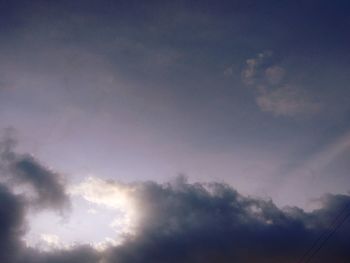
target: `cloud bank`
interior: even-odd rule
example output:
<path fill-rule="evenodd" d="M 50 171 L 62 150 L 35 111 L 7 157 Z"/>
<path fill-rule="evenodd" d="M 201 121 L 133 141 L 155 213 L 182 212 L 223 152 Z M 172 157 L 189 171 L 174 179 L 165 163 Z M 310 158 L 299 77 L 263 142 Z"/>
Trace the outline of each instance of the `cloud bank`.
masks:
<path fill-rule="evenodd" d="M 215 182 L 209 183 L 189 183 L 185 177 L 180 176 L 170 182 L 161 184 L 153 181 L 128 183 L 91 178 L 73 187 L 76 193 L 90 202 L 112 207 L 129 207 L 134 213 L 129 214 L 134 217 L 133 231 L 124 233 L 121 244 L 113 245 L 102 251 L 97 250 L 87 244 L 80 244 L 62 249 L 57 248 L 50 251 L 43 251 L 26 246 L 23 238 L 29 227 L 25 214 L 32 208 L 60 210 L 70 202 L 70 197 L 67 192 L 71 187 L 59 180 L 58 174 L 49 170 L 32 157 L 14 152 L 12 140 L 5 140 L 1 145 L 2 182 L 0 188 L 0 261 L 10 263 L 38 262 L 42 263 L 71 262 L 111 263 L 182 262 L 186 263 L 227 262 L 295 262 L 329 226 L 340 211 L 344 210 L 343 218 L 350 213 L 350 195 L 325 195 L 319 200 L 320 208 L 308 213 L 297 207 L 278 208 L 272 201 L 255 197 L 243 196 L 228 184 Z M 349 245 L 350 223 L 346 221 L 342 228 L 338 231 L 317 256 L 317 262 L 346 262 L 350 260 Z M 29 185 L 36 194 L 35 200 L 23 190 L 17 194 L 11 178 L 20 184 Z"/>

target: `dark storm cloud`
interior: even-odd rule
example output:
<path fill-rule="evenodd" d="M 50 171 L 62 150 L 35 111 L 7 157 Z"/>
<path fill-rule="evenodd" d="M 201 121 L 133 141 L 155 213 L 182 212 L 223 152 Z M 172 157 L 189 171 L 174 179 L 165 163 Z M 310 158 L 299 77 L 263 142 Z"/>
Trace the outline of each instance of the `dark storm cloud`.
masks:
<path fill-rule="evenodd" d="M 64 185 L 57 179 L 58 175 L 51 171 L 47 168 L 38 163 L 33 157 L 29 156 L 22 156 L 16 160 L 11 166 L 12 173 L 16 175 L 16 176 L 20 182 L 27 183 L 34 187 L 38 195 L 38 199 L 33 202 L 40 207 L 48 208 L 61 209 L 65 207 L 69 203 L 68 198 L 65 192 Z"/>
<path fill-rule="evenodd" d="M 200 184 L 189 184 L 181 179 L 174 184 L 161 185 L 151 182 L 140 184 L 135 192 L 137 198 L 142 219 L 136 236 L 132 237 L 120 246 L 113 249 L 107 253 L 108 262 L 135 263 L 152 262 L 274 262 L 295 262 L 321 233 L 327 229 L 329 223 L 345 206 L 350 204 L 350 197 L 343 195 L 334 196 L 330 195 L 322 199 L 322 208 L 309 213 L 303 211 L 297 208 L 290 208 L 282 210 L 275 206 L 271 200 L 264 200 L 242 196 L 228 185 L 220 183 Z M 350 255 L 346 248 L 349 243 L 350 228 L 348 223 L 329 243 L 322 259 L 318 257 L 319 262 L 342 262 L 350 259 Z"/>
<path fill-rule="evenodd" d="M 126 236 L 122 244 L 99 252 L 88 246 L 77 246 L 62 250 L 57 249 L 50 252 L 45 252 L 26 247 L 21 240 L 25 232 L 23 196 L 14 195 L 5 187 L 0 187 L 0 226 L 1 240 L 0 259 L 8 263 L 40 262 L 45 263 L 67 262 L 71 263 L 86 262 L 93 263 L 98 262 L 111 263 L 182 262 L 186 263 L 207 262 L 250 262 L 254 263 L 295 262 L 329 226 L 342 209 L 341 219 L 350 213 L 350 197 L 346 195 L 327 195 L 319 200 L 321 207 L 311 212 L 306 212 L 299 208 L 291 207 L 280 209 L 271 201 L 241 195 L 230 186 L 223 183 L 188 183 L 182 176 L 170 183 L 160 184 L 153 182 L 141 182 L 123 186 L 130 187 L 139 217 L 136 233 Z M 350 230 L 349 221 L 343 225 L 316 257 L 319 262 L 347 262 L 350 258 L 348 250 Z M 108 181 L 111 186 L 116 183 Z"/>
<path fill-rule="evenodd" d="M 150 181 L 124 185 L 124 187 L 132 189 L 131 194 L 139 216 L 135 233 L 125 236 L 122 244 L 99 252 L 88 246 L 77 246 L 62 250 L 56 249 L 50 252 L 45 252 L 27 247 L 23 241 L 28 226 L 25 220 L 26 210 L 33 206 L 42 209 L 63 209 L 69 201 L 65 193 L 65 186 L 59 179 L 58 175 L 46 168 L 31 156 L 15 153 L 16 140 L 10 135 L 1 142 L 1 170 L 10 186 L 13 187 L 13 182 L 31 186 L 38 195 L 33 200 L 24 193 L 16 195 L 6 186 L 0 186 L 0 260 L 10 263 L 39 262 L 45 263 L 72 262 L 101 262 L 111 263 L 182 262 L 186 263 L 207 262 L 287 262 L 295 262 L 329 226 L 336 216 L 343 210 L 342 218 L 350 212 L 350 197 L 346 195 L 327 195 L 319 200 L 320 208 L 311 212 L 306 212 L 297 207 L 279 208 L 270 200 L 243 196 L 226 183 L 188 183 L 185 177 L 179 177 L 170 183 L 162 184 Z M 350 255 L 348 251 L 350 230 L 349 222 L 345 222 L 344 226 L 333 236 L 317 256 L 318 262 L 343 262 L 350 259 Z M 116 184 L 112 181 L 108 181 L 111 186 Z"/>
<path fill-rule="evenodd" d="M 24 234 L 25 230 L 24 220 L 25 210 L 24 202 L 20 197 L 13 194 L 11 192 L 6 186 L 0 184 L 0 262 L 13 262 L 17 253 L 21 253 L 20 252 L 22 248 L 22 244 L 20 240 L 21 236 Z"/>
<path fill-rule="evenodd" d="M 30 201 L 35 208 L 44 209 L 51 209 L 63 211 L 65 209 L 69 207 L 69 199 L 66 193 L 64 182 L 62 177 L 41 164 L 32 156 L 27 154 L 20 154 L 16 153 L 14 148 L 16 144 L 16 140 L 9 134 L 0 142 L 0 166 L 2 175 L 7 175 L 4 177 L 14 184 L 17 185 L 17 184 L 30 186 L 35 192 L 35 199 Z"/>

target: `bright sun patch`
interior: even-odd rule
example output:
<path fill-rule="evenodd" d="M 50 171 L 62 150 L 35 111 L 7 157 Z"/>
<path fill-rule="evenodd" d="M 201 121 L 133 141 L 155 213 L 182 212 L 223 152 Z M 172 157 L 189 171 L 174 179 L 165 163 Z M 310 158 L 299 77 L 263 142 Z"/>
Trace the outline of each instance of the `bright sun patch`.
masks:
<path fill-rule="evenodd" d="M 118 184 L 91 177 L 90 177 L 83 182 L 70 187 L 70 191 L 72 204 L 72 208 L 69 215 L 63 217 L 51 212 L 44 212 L 37 214 L 33 214 L 29 216 L 29 223 L 30 229 L 25 238 L 25 240 L 28 246 L 35 247 L 46 251 L 54 249 L 67 249 L 78 244 L 89 244 L 99 250 L 103 250 L 108 247 L 117 245 L 122 242 L 123 236 L 133 234 L 135 230 L 136 222 L 136 210 L 131 196 L 133 191 L 132 187 L 129 185 Z"/>
<path fill-rule="evenodd" d="M 113 182 L 106 181 L 96 178 L 90 177 L 82 183 L 78 185 L 71 188 L 72 195 L 79 196 L 85 200 L 97 206 L 113 210 L 117 212 L 119 216 L 113 220 L 110 225 L 114 228 L 117 232 L 127 234 L 133 234 L 136 222 L 136 211 L 132 196 L 133 188 L 129 185 L 125 185 Z M 88 211 L 91 213 L 91 210 Z"/>

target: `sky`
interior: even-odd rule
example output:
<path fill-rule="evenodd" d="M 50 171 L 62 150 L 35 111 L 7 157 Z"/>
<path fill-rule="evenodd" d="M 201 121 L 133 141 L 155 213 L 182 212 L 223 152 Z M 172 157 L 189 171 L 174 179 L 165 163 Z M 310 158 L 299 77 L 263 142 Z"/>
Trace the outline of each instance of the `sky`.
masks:
<path fill-rule="evenodd" d="M 350 201 L 350 88 L 350 33 L 349 2 L 340 0 L 266 1 L 241 0 L 195 1 L 56 0 L 11 1 L 0 0 L 0 261 L 11 263 L 34 262 L 87 262 L 95 263 L 192 262 L 296 262 Z M 330 241 L 318 262 L 346 262 L 349 258 L 349 221 Z"/>

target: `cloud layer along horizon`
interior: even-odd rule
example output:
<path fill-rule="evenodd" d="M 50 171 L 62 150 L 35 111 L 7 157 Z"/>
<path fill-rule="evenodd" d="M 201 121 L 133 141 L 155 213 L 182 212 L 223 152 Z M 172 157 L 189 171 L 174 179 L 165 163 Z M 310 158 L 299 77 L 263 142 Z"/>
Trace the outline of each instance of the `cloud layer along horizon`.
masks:
<path fill-rule="evenodd" d="M 169 182 L 161 184 L 153 181 L 139 182 L 125 184 L 115 181 L 90 178 L 85 180 L 75 187 L 75 193 L 92 202 L 112 207 L 127 203 L 135 213 L 130 214 L 134 219 L 133 231 L 124 233 L 121 242 L 117 245 L 112 244 L 104 250 L 97 250 L 89 244 L 78 244 L 64 248 L 55 248 L 49 251 L 44 251 L 26 245 L 23 238 L 30 227 L 27 220 L 28 211 L 51 209 L 60 213 L 63 207 L 69 207 L 71 197 L 68 193 L 68 184 L 61 180 L 61 176 L 47 168 L 33 157 L 16 153 L 9 140 L 1 144 L 0 229 L 0 261 L 10 263 L 45 262 L 49 263 L 58 262 L 73 263 L 77 262 L 106 263 L 186 262 L 191 263 L 202 262 L 295 262 L 313 243 L 316 239 L 328 229 L 332 221 L 345 208 L 350 208 L 350 196 L 328 194 L 319 199 L 319 208 L 308 213 L 297 207 L 278 208 L 272 201 L 255 197 L 243 196 L 228 184 L 215 182 L 207 183 L 189 183 L 184 176 L 180 176 Z M 350 223 L 346 222 L 342 226 L 317 255 L 317 262 L 345 262 L 350 259 L 349 246 Z M 345 211 L 340 217 L 345 217 L 349 211 Z M 101 187 L 106 190 L 101 195 Z"/>

